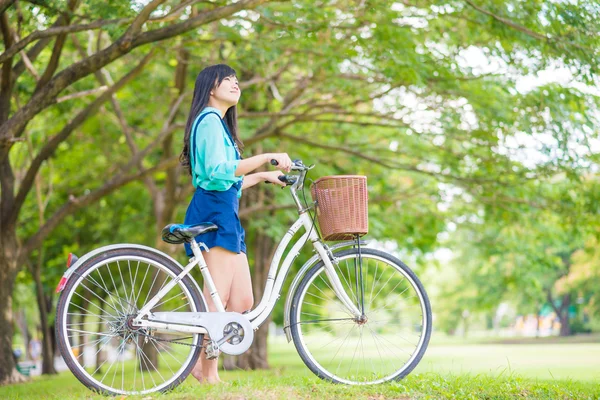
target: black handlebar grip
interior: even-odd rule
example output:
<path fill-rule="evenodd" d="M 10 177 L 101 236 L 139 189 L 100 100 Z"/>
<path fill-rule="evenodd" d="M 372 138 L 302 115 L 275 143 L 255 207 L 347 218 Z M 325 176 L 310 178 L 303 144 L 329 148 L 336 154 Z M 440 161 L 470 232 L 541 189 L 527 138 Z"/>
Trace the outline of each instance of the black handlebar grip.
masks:
<path fill-rule="evenodd" d="M 287 182 L 287 177 L 285 175 L 281 175 L 277 177 L 279 178 L 278 179 L 282 182 L 287 183 L 285 184 L 289 184 L 288 180 Z M 266 182 L 264 183 L 271 184 L 271 182 L 267 181 L 263 181 Z"/>

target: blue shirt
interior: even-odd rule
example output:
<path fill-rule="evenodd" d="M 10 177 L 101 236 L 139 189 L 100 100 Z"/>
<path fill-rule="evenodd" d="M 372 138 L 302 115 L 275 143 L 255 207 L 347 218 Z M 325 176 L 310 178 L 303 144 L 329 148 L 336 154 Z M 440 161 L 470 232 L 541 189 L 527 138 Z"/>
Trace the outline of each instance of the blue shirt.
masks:
<path fill-rule="evenodd" d="M 212 107 L 206 107 L 201 112 L 192 125 L 192 130 L 197 124 L 195 135 L 196 147 L 192 153 L 190 162 L 192 167 L 192 183 L 195 188 L 201 187 L 206 190 L 226 191 L 235 183 L 243 180 L 243 176 L 234 176 L 239 162 L 236 149 L 218 116 L 214 114 L 208 114 L 198 125 L 197 121 L 200 116 L 208 112 L 213 111 L 220 115 L 220 111 Z M 241 186 L 236 196 L 241 198 Z"/>

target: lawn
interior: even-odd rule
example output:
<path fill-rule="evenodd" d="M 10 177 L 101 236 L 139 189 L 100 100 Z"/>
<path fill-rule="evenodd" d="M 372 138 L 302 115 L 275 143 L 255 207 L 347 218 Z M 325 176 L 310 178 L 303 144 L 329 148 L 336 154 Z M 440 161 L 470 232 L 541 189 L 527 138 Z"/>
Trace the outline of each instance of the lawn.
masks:
<path fill-rule="evenodd" d="M 566 341 L 537 344 L 522 343 L 518 344 L 471 343 L 460 340 L 433 340 L 423 361 L 411 375 L 402 381 L 377 386 L 363 387 L 351 387 L 330 384 L 319 380 L 305 367 L 296 353 L 292 343 L 288 344 L 282 337 L 271 342 L 270 361 L 273 369 L 266 371 L 226 371 L 221 373 L 221 378 L 230 384 L 210 387 L 196 385 L 192 377 L 173 392 L 166 395 L 147 396 L 143 398 L 186 399 L 320 399 L 436 399 L 440 398 L 491 399 L 529 398 L 536 399 L 600 399 L 600 356 L 600 342 L 576 343 Z M 43 399 L 100 398 L 85 388 L 67 371 L 56 377 L 40 377 L 27 384 L 0 387 L 0 399 Z"/>

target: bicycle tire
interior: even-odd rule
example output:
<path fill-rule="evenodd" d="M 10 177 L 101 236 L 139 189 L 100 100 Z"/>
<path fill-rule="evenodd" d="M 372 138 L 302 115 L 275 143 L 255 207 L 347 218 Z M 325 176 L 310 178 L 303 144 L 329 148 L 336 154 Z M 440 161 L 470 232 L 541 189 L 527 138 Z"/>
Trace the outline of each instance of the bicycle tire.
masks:
<path fill-rule="evenodd" d="M 103 384 L 90 376 L 75 358 L 70 346 L 66 326 L 69 301 L 77 289 L 77 285 L 82 282 L 87 273 L 91 274 L 93 269 L 101 267 L 120 257 L 130 257 L 134 259 L 143 259 L 148 260 L 167 269 L 172 274 L 168 276 L 176 276 L 182 271 L 181 267 L 169 259 L 151 251 L 135 248 L 119 248 L 102 253 L 86 261 L 79 266 L 67 283 L 58 300 L 55 327 L 58 348 L 67 366 L 81 383 L 93 391 L 108 395 L 120 395 L 145 394 L 170 391 L 185 380 L 198 360 L 201 350 L 197 345 L 202 343 L 203 334 L 192 334 L 192 341 L 193 345 L 184 365 L 172 377 L 162 384 L 150 389 L 139 391 L 126 391 Z M 190 275 L 186 275 L 180 282 L 182 286 L 182 292 L 188 296 L 191 311 L 204 312 L 207 308 L 203 298 L 192 281 Z"/>
<path fill-rule="evenodd" d="M 399 380 L 405 377 L 418 365 L 426 351 L 431 334 L 432 324 L 431 306 L 427 295 L 423 286 L 413 271 L 397 258 L 385 252 L 369 248 L 362 248 L 361 252 L 363 259 L 376 258 L 384 260 L 392 265 L 405 276 L 415 291 L 419 295 L 422 315 L 422 321 L 423 327 L 416 353 L 398 370 L 384 377 L 371 381 L 359 381 L 340 377 L 319 363 L 304 342 L 301 329 L 300 315 L 308 287 L 324 269 L 324 264 L 322 260 L 307 272 L 301 281 L 293 295 L 290 316 L 290 326 L 293 342 L 303 362 L 315 375 L 324 380 L 334 383 L 356 385 L 364 385 L 381 383 L 394 380 Z M 335 257 L 341 260 L 345 260 L 358 257 L 358 249 L 348 249 L 334 253 Z"/>

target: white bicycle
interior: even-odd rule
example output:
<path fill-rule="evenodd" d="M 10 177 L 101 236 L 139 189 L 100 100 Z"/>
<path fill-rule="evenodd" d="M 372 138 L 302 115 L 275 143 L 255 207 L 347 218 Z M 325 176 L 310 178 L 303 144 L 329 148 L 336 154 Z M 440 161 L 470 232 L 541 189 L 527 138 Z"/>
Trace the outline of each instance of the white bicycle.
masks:
<path fill-rule="evenodd" d="M 79 258 L 70 255 L 67 269 L 56 291 L 61 292 L 57 307 L 56 328 L 58 347 L 69 369 L 88 388 L 106 394 L 142 394 L 173 389 L 186 378 L 197 361 L 204 342 L 207 357 L 216 358 L 221 351 L 233 355 L 243 354 L 252 344 L 254 333 L 274 309 L 291 266 L 303 246 L 310 241 L 316 253 L 299 270 L 290 286 L 285 305 L 284 328 L 288 341 L 292 341 L 306 366 L 320 378 L 336 383 L 363 385 L 402 379 L 415 368 L 425 353 L 431 334 L 432 320 L 430 303 L 421 282 L 405 264 L 388 253 L 368 247 L 359 239 L 327 246 L 315 230 L 310 206 L 302 204 L 297 193 L 303 189 L 308 167 L 297 159 L 291 169 L 297 173 L 281 177 L 287 185 L 298 208 L 299 217 L 282 238 L 273 257 L 261 301 L 252 311 L 243 314 L 225 311 L 201 252 L 206 246 L 192 238 L 218 228 L 210 223 L 189 226 L 170 224 L 163 231 L 163 239 L 171 243 L 190 242 L 194 255 L 185 267 L 166 254 L 150 247 L 133 244 L 116 244 L 97 249 Z M 202 290 L 190 274 L 197 265 L 199 270 L 217 308 L 217 312 L 208 312 Z M 301 227 L 305 230 L 283 258 L 286 249 Z"/>

